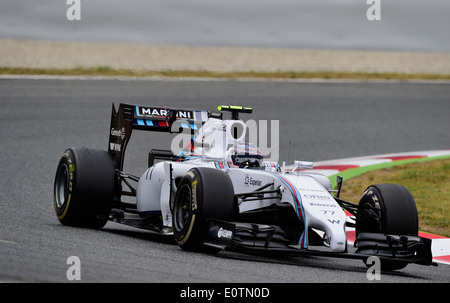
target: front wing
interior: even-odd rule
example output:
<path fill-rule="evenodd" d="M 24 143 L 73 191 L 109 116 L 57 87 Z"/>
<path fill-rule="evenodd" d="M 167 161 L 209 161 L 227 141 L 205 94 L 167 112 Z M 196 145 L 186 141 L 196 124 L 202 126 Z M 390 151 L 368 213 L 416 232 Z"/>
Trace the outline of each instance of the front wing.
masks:
<path fill-rule="evenodd" d="M 228 222 L 216 220 L 208 220 L 209 228 L 205 245 L 225 250 L 230 250 L 248 253 L 289 254 L 306 255 L 310 255 L 364 260 L 372 256 L 376 256 L 382 260 L 399 261 L 424 265 L 436 265 L 432 261 L 431 244 L 431 240 L 423 237 L 403 235 L 389 235 L 373 233 L 360 233 L 355 242 L 356 251 L 353 253 L 347 251 L 343 252 L 338 252 L 323 250 L 306 249 L 292 244 L 287 238 L 283 230 L 276 226 L 251 223 L 232 222 Z"/>

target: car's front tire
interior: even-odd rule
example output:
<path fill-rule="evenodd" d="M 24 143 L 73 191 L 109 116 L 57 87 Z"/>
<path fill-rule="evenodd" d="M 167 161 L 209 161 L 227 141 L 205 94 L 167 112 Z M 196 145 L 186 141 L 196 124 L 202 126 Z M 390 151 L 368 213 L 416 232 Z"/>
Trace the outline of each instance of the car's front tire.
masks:
<path fill-rule="evenodd" d="M 368 187 L 361 198 L 358 207 L 356 219 L 356 236 L 363 232 L 398 235 L 418 235 L 418 215 L 416 205 L 412 195 L 406 187 L 396 184 L 376 184 Z M 383 270 L 394 270 L 406 267 L 406 262 L 386 260 L 388 261 L 382 261 L 381 266 Z"/>
<path fill-rule="evenodd" d="M 174 237 L 177 243 L 183 250 L 194 251 L 203 251 L 207 232 L 207 219 L 215 219 L 228 221 L 232 221 L 235 211 L 234 190 L 233 185 L 229 177 L 225 172 L 211 168 L 194 168 L 187 172 L 180 182 L 177 191 L 174 202 L 172 217 Z"/>
<path fill-rule="evenodd" d="M 115 176 L 115 169 L 110 155 L 106 151 L 81 147 L 83 148 L 69 148 L 63 154 L 59 162 L 56 173 L 54 184 L 54 208 L 59 221 L 64 225 L 71 226 L 95 228 L 101 228 L 106 224 L 111 210 L 114 192 Z"/>

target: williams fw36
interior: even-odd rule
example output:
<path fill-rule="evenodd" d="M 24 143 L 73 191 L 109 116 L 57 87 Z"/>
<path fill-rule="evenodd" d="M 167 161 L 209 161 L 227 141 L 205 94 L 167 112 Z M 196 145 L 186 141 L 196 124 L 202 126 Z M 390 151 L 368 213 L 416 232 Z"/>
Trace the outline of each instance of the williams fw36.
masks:
<path fill-rule="evenodd" d="M 173 237 L 181 249 L 212 253 L 227 250 L 254 253 L 313 255 L 366 260 L 371 256 L 380 257 L 382 270 L 394 270 L 404 268 L 409 263 L 432 265 L 431 240 L 418 237 L 418 218 L 415 202 L 409 191 L 401 185 L 387 184 L 371 184 L 364 192 L 358 204 L 342 200 L 339 195 L 343 179 L 338 177 L 338 187 L 334 191 L 329 179 L 313 170 L 312 162 L 295 161 L 292 169 L 264 159 L 257 146 L 246 142 L 246 127 L 238 115 L 252 113 L 252 109 L 238 106 L 219 106 L 217 112 L 201 110 L 120 104 L 117 111 L 113 104 L 107 151 L 81 147 L 66 149 L 59 162 L 54 183 L 54 206 L 58 220 L 65 225 L 101 229 L 109 220 Z M 175 154 L 171 151 L 154 148 L 142 152 L 148 153 L 148 163 L 143 164 L 141 177 L 131 175 L 123 171 L 126 148 L 132 134 L 135 130 L 174 133 L 187 133 L 189 139 L 182 150 Z M 355 249 L 348 249 L 346 228 L 356 228 Z M 243 129 L 241 134 L 237 135 L 237 128 Z M 350 213 L 353 220 L 349 220 L 346 212 Z M 230 114 L 232 119 L 223 119 Z"/>

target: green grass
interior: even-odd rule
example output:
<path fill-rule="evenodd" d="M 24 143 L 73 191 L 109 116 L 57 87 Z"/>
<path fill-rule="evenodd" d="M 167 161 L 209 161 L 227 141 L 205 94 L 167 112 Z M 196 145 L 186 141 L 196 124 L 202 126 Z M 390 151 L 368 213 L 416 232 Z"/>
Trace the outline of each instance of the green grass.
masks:
<path fill-rule="evenodd" d="M 423 231 L 445 236 L 450 238 L 450 159 L 445 159 L 433 161 L 405 164 L 367 172 L 353 178 L 344 181 L 340 198 L 353 202 L 358 202 L 364 190 L 371 184 L 384 183 L 389 183 L 400 184 L 408 188 L 414 197 L 417 206 L 419 218 L 419 229 Z"/>
<path fill-rule="evenodd" d="M 266 72 L 246 71 L 248 72 L 221 72 L 184 70 L 138 71 L 127 69 L 115 69 L 105 66 L 99 66 L 95 68 L 89 68 L 79 67 L 67 69 L 43 69 L 21 68 L 10 68 L 0 67 L 0 74 L 5 75 L 45 75 L 68 76 L 108 76 L 112 77 L 117 76 L 142 77 L 189 77 L 212 78 L 222 78 L 226 79 L 247 78 L 274 79 L 309 79 L 313 78 L 322 79 L 344 79 L 367 80 L 450 80 L 450 75 L 430 74 L 415 74 L 393 73 L 367 73 L 345 72 L 320 71 L 316 72 L 302 72 L 288 71 Z"/>

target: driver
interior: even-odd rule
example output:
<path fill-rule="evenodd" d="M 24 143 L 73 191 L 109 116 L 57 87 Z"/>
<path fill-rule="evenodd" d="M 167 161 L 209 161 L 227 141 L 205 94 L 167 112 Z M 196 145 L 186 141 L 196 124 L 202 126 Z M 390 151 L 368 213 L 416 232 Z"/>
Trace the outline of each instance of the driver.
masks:
<path fill-rule="evenodd" d="M 250 168 L 257 168 L 261 167 L 263 157 L 258 149 L 255 145 L 247 143 L 238 143 L 231 147 L 228 151 L 227 160 L 229 167 Z"/>

